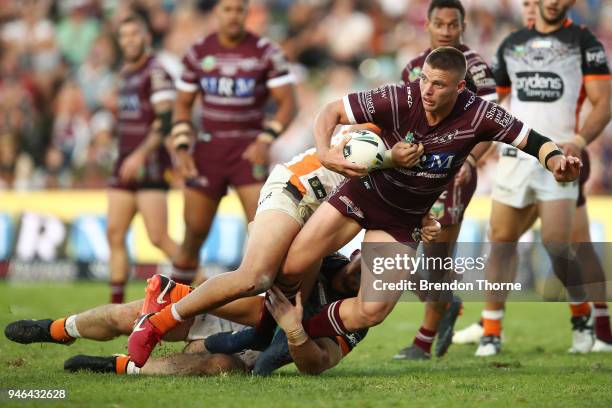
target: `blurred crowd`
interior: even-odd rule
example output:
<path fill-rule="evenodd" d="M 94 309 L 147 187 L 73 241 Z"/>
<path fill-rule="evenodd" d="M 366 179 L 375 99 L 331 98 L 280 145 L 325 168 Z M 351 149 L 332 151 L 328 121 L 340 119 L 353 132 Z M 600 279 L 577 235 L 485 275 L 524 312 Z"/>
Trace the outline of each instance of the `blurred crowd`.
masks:
<path fill-rule="evenodd" d="M 0 189 L 28 190 L 46 188 L 100 188 L 105 186 L 114 160 L 117 75 L 121 59 L 114 36 L 118 20 L 135 11 L 145 18 L 153 33 L 154 48 L 172 76 L 180 75 L 182 54 L 198 38 L 214 30 L 215 24 L 211 11 L 215 0 L 0 0 Z M 406 62 L 428 47 L 428 37 L 423 29 L 429 0 L 250 0 L 249 30 L 270 37 L 282 45 L 299 81 L 297 86 L 300 113 L 284 137 L 277 142 L 274 151 L 274 160 L 281 161 L 312 145 L 311 128 L 315 113 L 321 105 L 350 91 L 398 81 L 401 70 Z M 465 43 L 475 49 L 489 61 L 503 37 L 520 25 L 519 0 L 462 0 L 467 10 L 467 30 Z M 612 0 L 579 0 L 571 15 L 574 21 L 587 24 L 604 43 L 610 58 L 612 47 Z M 612 130 L 611 125 L 592 147 L 592 173 L 589 185 L 591 193 L 601 194 L 612 193 Z"/>

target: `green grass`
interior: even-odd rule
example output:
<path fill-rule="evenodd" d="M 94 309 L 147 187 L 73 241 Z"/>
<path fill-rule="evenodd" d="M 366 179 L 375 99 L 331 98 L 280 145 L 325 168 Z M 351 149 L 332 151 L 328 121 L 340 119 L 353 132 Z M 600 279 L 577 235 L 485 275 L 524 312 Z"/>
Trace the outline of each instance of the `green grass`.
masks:
<path fill-rule="evenodd" d="M 104 343 L 81 340 L 69 347 L 49 344 L 23 346 L 7 341 L 3 335 L 0 344 L 0 388 L 67 389 L 68 399 L 62 403 L 44 402 L 42 406 L 169 407 L 242 407 L 299 406 L 318 407 L 423 406 L 427 407 L 482 406 L 574 406 L 587 407 L 612 406 L 612 355 L 593 354 L 576 356 L 566 354 L 570 342 L 569 311 L 565 304 L 513 303 L 509 305 L 505 328 L 505 346 L 502 356 L 489 359 L 475 359 L 473 346 L 453 346 L 446 358 L 422 363 L 395 362 L 390 357 L 400 348 L 406 345 L 420 324 L 422 305 L 414 303 L 401 303 L 383 325 L 371 330 L 366 340 L 337 367 L 318 377 L 299 376 L 292 365 L 270 378 L 229 375 L 213 378 L 146 377 L 63 373 L 63 360 L 80 353 L 103 355 L 125 352 L 125 338 Z M 58 317 L 105 302 L 108 296 L 107 285 L 91 283 L 47 285 L 35 284 L 8 285 L 0 282 L 0 322 L 3 327 L 13 319 Z M 462 327 L 474 321 L 480 312 L 480 304 L 468 303 L 457 326 Z M 129 299 L 136 299 L 142 292 L 142 284 L 135 283 L 129 287 Z M 161 353 L 180 348 L 180 344 L 166 345 Z M 11 405 L 22 407 L 30 404 L 21 402 Z M 6 399 L 0 405 L 7 405 Z"/>

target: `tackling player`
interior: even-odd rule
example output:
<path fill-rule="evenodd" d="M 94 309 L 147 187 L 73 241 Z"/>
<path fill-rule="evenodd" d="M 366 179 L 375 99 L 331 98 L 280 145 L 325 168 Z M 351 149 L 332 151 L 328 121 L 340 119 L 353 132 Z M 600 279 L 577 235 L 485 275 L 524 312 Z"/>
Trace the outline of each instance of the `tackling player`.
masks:
<path fill-rule="evenodd" d="M 462 37 L 465 30 L 465 10 L 460 0 L 433 0 L 429 6 L 426 27 L 430 37 L 430 48 L 408 63 L 402 72 L 401 78 L 404 84 L 418 79 L 426 57 L 434 49 L 441 46 L 452 46 L 463 52 L 468 65 L 468 77 L 472 79 L 476 87 L 473 91 L 484 100 L 497 101 L 494 76 L 487 64 L 479 54 L 462 43 Z M 477 174 L 476 161 L 490 148 L 490 143 L 481 143 L 471 152 L 459 173 L 446 187 L 432 207 L 431 213 L 442 224 L 442 230 L 437 242 L 448 245 L 437 244 L 433 247 L 438 253 L 429 255 L 443 257 L 452 256 L 454 246 L 459 234 L 465 211 L 475 191 L 477 184 Z M 431 358 L 431 347 L 437 332 L 436 355 L 440 357 L 445 354 L 451 343 L 454 325 L 461 308 L 461 300 L 454 295 L 452 302 L 442 301 L 430 301 L 426 303 L 424 320 L 411 346 L 402 349 L 393 358 L 416 360 Z"/>
<path fill-rule="evenodd" d="M 184 71 L 177 83 L 178 94 L 174 111 L 172 141 L 176 154 L 176 165 L 187 179 L 184 197 L 185 236 L 174 261 L 173 279 L 191 284 L 199 264 L 199 251 L 208 233 L 219 203 L 230 185 L 234 187 L 243 206 L 248 222 L 254 219 L 259 193 L 267 174 L 268 154 L 271 145 L 290 123 L 297 112 L 292 75 L 289 71 L 289 66 L 279 46 L 244 29 L 248 0 L 220 0 L 214 10 L 218 25 L 218 31 L 200 40 L 191 47 L 183 58 Z M 192 108 L 198 95 L 202 104 L 202 130 L 197 132 L 192 123 Z M 276 112 L 272 120 L 265 122 L 265 108 L 270 98 L 276 103 Z"/>
<path fill-rule="evenodd" d="M 610 120 L 611 95 L 610 90 L 610 74 L 603 46 L 586 27 L 576 26 L 565 16 L 575 2 L 571 0 L 540 0 L 535 26 L 512 33 L 499 47 L 494 68 L 500 98 L 511 95 L 511 108 L 516 115 L 535 128 L 552 136 L 567 154 L 581 156 L 585 147 L 598 136 Z M 593 346 L 592 330 L 588 323 L 591 310 L 579 285 L 572 285 L 572 280 L 576 282 L 584 275 L 575 257 L 568 261 L 550 253 L 572 241 L 572 230 L 577 216 L 583 218 L 580 222 L 587 232 L 586 208 L 576 211 L 579 194 L 579 183 L 559 183 L 541 169 L 533 159 L 512 148 L 504 148 L 499 162 L 492 196 L 493 204 L 490 219 L 490 241 L 495 242 L 516 242 L 525 229 L 524 220 L 531 220 L 532 205 L 536 204 L 541 223 L 542 240 L 551 256 L 555 273 L 566 285 L 575 286 L 570 292 L 573 335 L 571 352 L 588 352 Z M 504 302 L 488 301 L 482 314 L 483 332 L 476 356 L 489 356 L 500 352 L 501 321 L 504 315 Z M 495 275 L 512 255 L 500 250 L 490 256 L 488 273 Z M 583 126 L 579 128 L 578 115 L 585 97 L 594 105 Z M 591 265 L 582 263 L 586 272 L 592 273 Z M 578 238 L 585 241 L 590 240 L 586 232 Z M 595 261 L 592 252 L 586 256 L 591 262 Z"/>
<path fill-rule="evenodd" d="M 163 338 L 168 341 L 187 341 L 184 353 L 151 359 L 140 369 L 126 356 L 102 357 L 79 355 L 65 361 L 65 369 L 71 371 L 86 370 L 124 374 L 167 375 L 212 375 L 229 371 L 249 371 L 252 367 L 255 374 L 265 375 L 290 362 L 295 362 L 300 372 L 311 374 L 318 374 L 334 366 L 365 337 L 365 331 L 346 336 L 312 340 L 300 330 L 303 313 L 311 314 L 317 312 L 329 302 L 356 295 L 359 285 L 360 259 L 358 255 L 349 259 L 339 254 L 333 254 L 324 259 L 315 289 L 302 309 L 300 301 L 295 307 L 275 288 L 266 305 L 279 323 L 282 329 L 272 345 L 258 356 L 254 353 L 226 352 L 227 346 L 223 344 L 242 325 L 211 315 L 200 315 L 191 321 L 182 324 Z M 104 341 L 130 333 L 135 319 L 142 310 L 148 312 L 159 310 L 163 304 L 174 302 L 187 294 L 191 289 L 185 285 L 176 283 L 161 275 L 157 275 L 149 281 L 146 299 L 122 305 L 105 305 L 65 318 L 54 320 L 21 320 L 9 324 L 5 330 L 6 338 L 24 344 L 47 342 L 69 345 L 79 338 Z M 231 303 L 212 313 L 250 325 L 257 323 L 264 304 L 264 298 L 257 296 Z M 150 290 L 154 283 L 157 290 Z M 160 295 L 163 302 L 157 302 Z"/>
<path fill-rule="evenodd" d="M 124 59 L 124 65 L 120 73 L 119 88 L 119 110 L 118 119 L 119 153 L 109 185 L 108 196 L 107 236 L 110 249 L 109 267 L 112 303 L 122 303 L 124 298 L 124 288 L 129 272 L 129 261 L 125 240 L 130 223 L 138 211 L 141 215 L 150 241 L 170 258 L 176 253 L 177 245 L 167 234 L 167 213 L 166 192 L 169 187 L 165 177 L 171 163 L 162 141 L 170 131 L 171 125 L 172 107 L 176 94 L 170 77 L 150 51 L 151 38 L 145 22 L 133 15 L 120 22 L 118 30 L 118 40 Z"/>

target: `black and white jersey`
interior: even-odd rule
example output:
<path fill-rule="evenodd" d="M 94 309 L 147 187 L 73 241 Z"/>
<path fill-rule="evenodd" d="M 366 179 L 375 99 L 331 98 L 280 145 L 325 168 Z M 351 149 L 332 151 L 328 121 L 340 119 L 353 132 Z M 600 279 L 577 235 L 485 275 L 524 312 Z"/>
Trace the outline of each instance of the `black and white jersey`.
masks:
<path fill-rule="evenodd" d="M 512 33 L 505 39 L 499 48 L 493 62 L 492 67 L 499 94 L 511 92 L 511 112 L 529 126 L 544 135 L 559 143 L 572 139 L 578 127 L 580 109 L 585 98 L 584 85 L 586 81 L 611 78 L 604 47 L 588 28 L 574 24 L 568 19 L 560 29 L 547 34 L 541 33 L 532 28 L 525 28 Z"/>

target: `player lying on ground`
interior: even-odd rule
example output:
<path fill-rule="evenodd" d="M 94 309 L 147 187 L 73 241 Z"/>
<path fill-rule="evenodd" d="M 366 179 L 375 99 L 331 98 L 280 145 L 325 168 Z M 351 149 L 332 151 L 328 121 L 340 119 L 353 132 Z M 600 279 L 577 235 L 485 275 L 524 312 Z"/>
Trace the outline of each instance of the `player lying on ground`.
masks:
<path fill-rule="evenodd" d="M 301 373 L 317 374 L 334 366 L 366 335 L 363 331 L 346 336 L 311 340 L 300 330 L 303 311 L 300 303 L 295 307 L 277 290 L 273 288 L 274 294 L 270 296 L 266 306 L 278 321 L 281 328 L 277 333 L 271 345 L 258 356 L 255 352 L 232 353 L 216 353 L 215 349 L 223 351 L 235 346 L 224 342 L 231 339 L 231 332 L 221 333 L 228 330 L 238 330 L 241 326 L 214 315 L 201 315 L 178 326 L 163 337 L 167 341 L 187 341 L 184 353 L 151 359 L 139 370 L 127 356 L 100 357 L 79 355 L 65 361 L 65 369 L 72 371 L 86 369 L 98 372 L 114 372 L 120 374 L 211 375 L 229 371 L 245 372 L 253 367 L 256 374 L 268 374 L 277 368 L 294 361 Z M 78 338 L 105 341 L 131 333 L 134 321 L 141 312 L 154 311 L 186 295 L 192 288 L 176 283 L 161 275 L 157 275 L 149 281 L 146 299 L 122 305 L 111 304 L 102 306 L 65 318 L 54 320 L 22 320 L 9 324 L 5 330 L 6 338 L 24 344 L 46 342 L 70 345 Z M 325 258 L 314 290 L 304 306 L 307 315 L 316 313 L 329 302 L 355 295 L 359 286 L 360 258 L 357 254 L 350 260 L 338 253 Z M 213 313 L 236 320 L 243 324 L 252 325 L 258 322 L 264 305 L 264 297 L 255 296 L 236 301 Z"/>
<path fill-rule="evenodd" d="M 256 216 L 249 229 L 249 238 L 241 264 L 237 270 L 216 276 L 198 287 L 194 292 L 177 303 L 144 320 L 145 330 L 133 333 L 128 343 L 129 354 L 138 365 L 144 364 L 149 354 L 163 334 L 178 324 L 176 307 L 180 310 L 180 316 L 187 318 L 209 311 L 236 299 L 261 293 L 270 288 L 293 240 L 311 215 L 336 187 L 344 181 L 344 177 L 323 167 L 315 155 L 315 149 L 310 149 L 287 163 L 275 166 L 262 189 Z M 406 143 L 396 143 L 387 155 L 384 166 L 411 166 L 419 161 L 423 147 Z M 262 320 L 258 328 L 269 335 L 267 341 L 271 340 L 271 328 L 277 327 L 272 317 Z M 365 168 L 349 163 L 349 175 L 365 174 Z M 424 225 L 437 229 L 438 223 L 426 214 L 423 218 Z M 342 150 L 349 140 L 338 137 L 338 149 Z M 423 240 L 428 240 L 430 234 L 426 227 L 423 232 Z M 317 271 L 320 260 L 309 271 Z M 141 344 L 147 344 L 142 350 Z"/>

